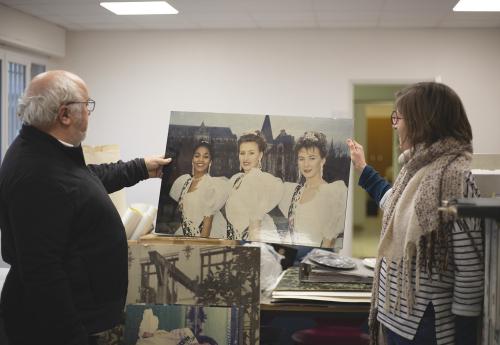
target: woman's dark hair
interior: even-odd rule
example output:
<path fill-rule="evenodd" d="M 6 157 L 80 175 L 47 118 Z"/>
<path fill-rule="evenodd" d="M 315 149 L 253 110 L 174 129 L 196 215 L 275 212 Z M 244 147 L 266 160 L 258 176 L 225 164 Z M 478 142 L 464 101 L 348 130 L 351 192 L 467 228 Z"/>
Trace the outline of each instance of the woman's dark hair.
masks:
<path fill-rule="evenodd" d="M 303 148 L 308 149 L 314 148 L 318 148 L 321 158 L 325 158 L 327 154 L 327 143 L 326 136 L 322 133 L 313 131 L 309 131 L 304 133 L 304 135 L 300 137 L 294 147 L 295 155 L 297 155 L 299 151 Z"/>
<path fill-rule="evenodd" d="M 432 82 L 422 82 L 410 86 L 396 93 L 396 109 L 401 114 L 404 119 L 407 130 L 407 139 L 412 146 L 422 143 L 427 146 L 441 139 L 448 137 L 452 137 L 460 142 L 469 143 L 472 141 L 472 130 L 462 103 L 457 94 L 449 87 L 443 84 Z"/>
<path fill-rule="evenodd" d="M 257 130 L 250 132 L 246 132 L 239 137 L 238 142 L 238 152 L 241 144 L 245 142 L 253 142 L 257 143 L 260 152 L 265 152 L 267 147 L 266 141 L 263 136 L 261 132 L 261 131 Z"/>
<path fill-rule="evenodd" d="M 192 152 L 192 156 L 194 156 L 195 153 L 198 148 L 203 147 L 207 149 L 209 153 L 210 157 L 210 160 L 213 160 L 214 156 L 213 155 L 213 151 L 212 146 L 208 141 L 202 140 L 195 145 Z"/>
<path fill-rule="evenodd" d="M 200 335 L 196 337 L 198 338 L 197 339 L 198 343 L 207 343 L 211 345 L 218 345 L 218 343 L 212 338 L 208 336 Z"/>

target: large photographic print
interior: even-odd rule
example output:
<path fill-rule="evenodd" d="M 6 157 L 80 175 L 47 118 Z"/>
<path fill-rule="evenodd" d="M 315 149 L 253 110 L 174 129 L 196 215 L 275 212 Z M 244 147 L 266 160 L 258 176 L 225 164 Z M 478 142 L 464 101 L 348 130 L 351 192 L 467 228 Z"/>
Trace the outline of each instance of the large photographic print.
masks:
<path fill-rule="evenodd" d="M 285 116 L 171 112 L 165 155 L 175 158 L 163 176 L 159 200 L 156 232 L 176 236 L 197 236 L 228 239 L 236 239 L 341 249 L 344 229 L 350 165 L 350 160 L 345 140 L 352 136 L 352 119 L 341 119 Z"/>
<path fill-rule="evenodd" d="M 177 304 L 199 306 L 208 306 L 235 307 L 238 311 L 238 317 L 233 319 L 232 334 L 237 334 L 237 344 L 254 345 L 259 344 L 260 300 L 260 248 L 245 246 L 211 246 L 195 244 L 182 245 L 178 244 L 169 244 L 147 245 L 130 243 L 129 248 L 129 282 L 127 298 L 127 305 L 132 305 L 140 303 L 151 304 Z M 160 330 L 169 331 L 183 325 L 174 324 Z"/>

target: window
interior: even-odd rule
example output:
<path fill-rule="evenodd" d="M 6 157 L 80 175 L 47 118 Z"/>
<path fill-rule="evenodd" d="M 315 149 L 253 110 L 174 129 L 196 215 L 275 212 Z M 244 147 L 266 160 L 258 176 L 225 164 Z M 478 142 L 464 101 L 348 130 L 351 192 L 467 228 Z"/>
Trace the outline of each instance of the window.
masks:
<path fill-rule="evenodd" d="M 34 78 L 37 75 L 46 71 L 46 66 L 44 65 L 33 63 L 31 65 L 31 76 L 30 80 Z"/>
<path fill-rule="evenodd" d="M 0 49 L 0 163 L 8 147 L 18 134 L 22 124 L 17 115 L 17 107 L 19 98 L 21 97 L 29 81 L 38 74 L 46 71 L 46 61 L 42 59 L 25 54 L 16 53 L 9 51 Z"/>
<path fill-rule="evenodd" d="M 9 62 L 8 75 L 8 144 L 9 146 L 17 135 L 22 125 L 20 120 L 17 115 L 17 103 L 19 98 L 21 97 L 26 86 L 26 66 L 22 64 L 17 63 Z"/>

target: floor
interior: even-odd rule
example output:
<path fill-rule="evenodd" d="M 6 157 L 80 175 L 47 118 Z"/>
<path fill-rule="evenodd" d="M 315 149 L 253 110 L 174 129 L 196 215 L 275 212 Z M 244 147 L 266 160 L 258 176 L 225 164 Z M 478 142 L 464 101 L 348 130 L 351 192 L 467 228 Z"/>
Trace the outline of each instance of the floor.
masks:
<path fill-rule="evenodd" d="M 361 226 L 355 225 L 353 230 L 352 251 L 352 256 L 360 258 L 376 257 L 379 238 L 380 234 L 381 224 L 381 217 L 380 215 L 377 217 L 368 217 L 366 222 Z"/>

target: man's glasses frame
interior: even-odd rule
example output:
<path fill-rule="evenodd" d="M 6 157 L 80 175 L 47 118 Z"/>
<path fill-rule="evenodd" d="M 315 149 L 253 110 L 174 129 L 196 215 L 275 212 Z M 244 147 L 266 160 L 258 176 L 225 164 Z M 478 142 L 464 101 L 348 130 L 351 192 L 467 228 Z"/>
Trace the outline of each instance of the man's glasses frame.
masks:
<path fill-rule="evenodd" d="M 95 100 L 89 98 L 87 101 L 76 101 L 66 102 L 65 105 L 78 104 L 86 104 L 86 107 L 89 113 L 93 112 L 95 108 Z"/>
<path fill-rule="evenodd" d="M 396 125 L 399 121 L 400 120 L 404 119 L 404 117 L 402 117 L 398 116 L 398 114 L 396 110 L 394 110 L 393 112 L 392 110 L 391 117 L 391 121 L 392 125 Z"/>

